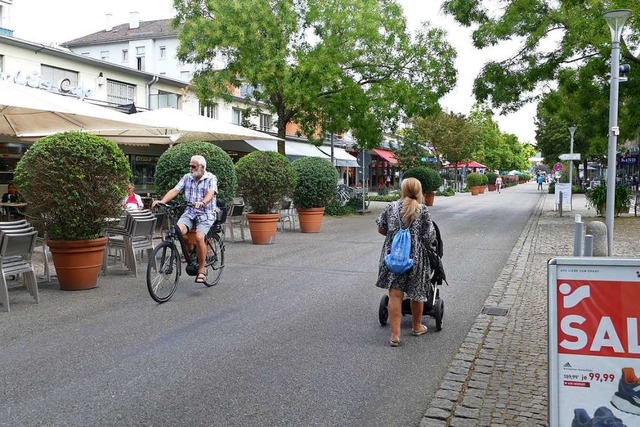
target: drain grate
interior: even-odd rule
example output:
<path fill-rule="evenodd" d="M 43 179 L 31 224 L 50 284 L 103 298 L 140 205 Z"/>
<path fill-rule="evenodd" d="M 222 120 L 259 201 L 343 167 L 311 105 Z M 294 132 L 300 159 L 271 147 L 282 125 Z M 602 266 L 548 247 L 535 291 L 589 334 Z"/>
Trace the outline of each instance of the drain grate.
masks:
<path fill-rule="evenodd" d="M 491 315 L 496 316 L 505 316 L 509 313 L 509 309 L 493 306 L 484 306 L 481 312 L 483 314 Z"/>

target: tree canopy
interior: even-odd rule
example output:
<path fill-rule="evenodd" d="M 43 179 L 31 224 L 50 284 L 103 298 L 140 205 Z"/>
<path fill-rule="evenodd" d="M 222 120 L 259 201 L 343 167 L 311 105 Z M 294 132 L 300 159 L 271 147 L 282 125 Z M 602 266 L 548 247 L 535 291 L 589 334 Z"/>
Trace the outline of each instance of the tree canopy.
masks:
<path fill-rule="evenodd" d="M 383 130 L 394 129 L 400 120 L 426 114 L 436 109 L 438 100 L 455 85 L 454 50 L 446 41 L 444 33 L 425 24 L 413 35 L 408 30 L 402 8 L 393 0 L 206 0 L 173 0 L 177 12 L 174 24 L 180 25 L 178 59 L 200 65 L 200 70 L 194 74 L 193 86 L 198 98 L 204 101 L 217 98 L 230 99 L 229 88 L 244 83 L 254 86 L 253 97 L 277 115 L 278 136 L 284 139 L 286 125 L 292 122 L 300 126 L 307 137 L 312 139 L 320 131 L 336 132 L 351 130 L 360 145 L 371 148 L 380 142 Z M 227 66 L 217 70 L 215 65 L 221 58 Z M 284 154 L 284 143 L 279 143 L 279 151 Z"/>

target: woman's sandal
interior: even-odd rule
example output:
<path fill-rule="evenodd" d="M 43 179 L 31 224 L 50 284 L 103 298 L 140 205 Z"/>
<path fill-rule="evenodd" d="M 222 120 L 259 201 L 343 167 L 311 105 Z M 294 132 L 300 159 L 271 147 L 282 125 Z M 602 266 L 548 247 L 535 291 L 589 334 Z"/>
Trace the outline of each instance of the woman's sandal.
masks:
<path fill-rule="evenodd" d="M 400 340 L 398 339 L 391 339 L 390 342 L 390 346 L 393 347 L 398 347 L 400 343 Z"/>
<path fill-rule="evenodd" d="M 199 272 L 196 277 L 195 282 L 198 283 L 205 283 L 207 275 L 206 272 Z"/>
<path fill-rule="evenodd" d="M 413 330 L 412 331 L 412 335 L 415 336 L 420 336 L 425 334 L 429 331 L 428 330 L 427 326 L 423 325 L 421 325 L 421 329 L 417 331 Z"/>

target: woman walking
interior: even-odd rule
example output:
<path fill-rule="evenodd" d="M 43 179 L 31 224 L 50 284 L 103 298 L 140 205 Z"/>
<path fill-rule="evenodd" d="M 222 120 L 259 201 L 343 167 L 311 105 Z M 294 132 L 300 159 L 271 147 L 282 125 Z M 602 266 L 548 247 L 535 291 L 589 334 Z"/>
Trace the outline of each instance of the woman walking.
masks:
<path fill-rule="evenodd" d="M 379 233 L 386 236 L 382 249 L 379 264 L 379 273 L 376 286 L 385 289 L 389 290 L 388 312 L 391 328 L 390 346 L 397 347 L 400 343 L 400 327 L 402 311 L 402 301 L 405 295 L 411 300 L 412 324 L 412 335 L 421 336 L 427 332 L 427 327 L 422 324 L 422 317 L 424 302 L 427 298 L 430 274 L 430 268 L 428 259 L 427 248 L 435 249 L 436 234 L 427 207 L 423 203 L 422 189 L 419 181 L 414 178 L 406 178 L 401 185 L 401 199 L 388 205 L 376 220 Z M 385 266 L 384 258 L 390 251 L 393 238 L 402 227 L 409 228 L 411 236 L 411 256 L 414 262 L 413 267 L 406 273 L 399 275 L 390 272 Z"/>

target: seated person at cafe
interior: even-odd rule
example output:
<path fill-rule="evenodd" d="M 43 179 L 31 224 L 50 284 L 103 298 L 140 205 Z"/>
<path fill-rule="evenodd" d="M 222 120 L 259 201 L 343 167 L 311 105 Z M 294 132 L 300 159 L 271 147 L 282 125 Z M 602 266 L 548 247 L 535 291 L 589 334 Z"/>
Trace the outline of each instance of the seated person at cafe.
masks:
<path fill-rule="evenodd" d="M 126 209 L 132 209 L 136 210 L 145 208 L 141 198 L 138 194 L 134 193 L 134 185 L 130 183 L 127 187 L 127 191 L 128 193 L 126 197 L 122 200 L 122 206 Z"/>
<path fill-rule="evenodd" d="M 18 203 L 22 201 L 20 196 L 18 193 L 16 185 L 13 183 L 9 183 L 7 189 L 7 193 L 4 193 L 1 200 L 2 203 Z M 19 216 L 21 217 L 25 215 L 22 211 L 15 207 L 4 207 L 6 214 L 10 216 Z"/>

